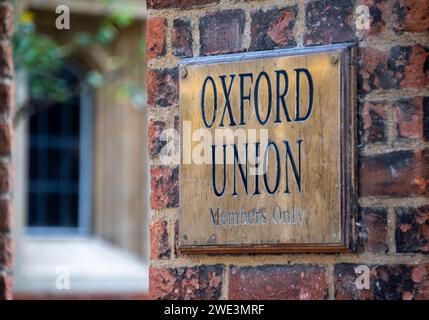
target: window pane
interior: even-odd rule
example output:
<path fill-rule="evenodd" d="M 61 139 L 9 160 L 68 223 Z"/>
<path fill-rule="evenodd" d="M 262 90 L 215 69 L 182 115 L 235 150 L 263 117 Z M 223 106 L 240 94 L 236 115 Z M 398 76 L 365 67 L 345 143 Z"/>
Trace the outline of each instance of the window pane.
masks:
<path fill-rule="evenodd" d="M 47 220 L 45 225 L 48 226 L 53 226 L 60 225 L 60 216 L 61 212 L 60 205 L 60 196 L 56 193 L 50 193 L 46 195 L 47 201 Z"/>
<path fill-rule="evenodd" d="M 46 164 L 48 167 L 48 179 L 53 181 L 58 180 L 60 179 L 60 175 L 59 175 L 61 167 L 61 149 L 51 148 L 44 148 L 38 152 L 46 154 L 48 155 L 46 159 L 50 162 Z"/>
<path fill-rule="evenodd" d="M 58 120 L 60 119 L 61 105 L 57 104 L 50 108 L 49 113 L 49 117 L 48 126 L 49 126 L 48 130 L 48 134 L 52 135 L 57 136 L 61 133 L 61 126 L 59 121 Z"/>
<path fill-rule="evenodd" d="M 38 161 L 38 149 L 33 147 L 30 147 L 29 154 L 29 160 L 30 158 L 29 165 L 29 170 L 30 180 L 38 179 L 37 173 L 38 173 L 37 169 Z"/>
<path fill-rule="evenodd" d="M 78 227 L 79 207 L 79 193 L 80 115 L 80 97 L 77 95 L 65 101 L 58 103 L 36 101 L 37 112 L 30 117 L 29 157 L 29 201 L 28 220 L 29 226 L 60 227 Z M 73 88 L 78 87 L 78 78 L 69 70 L 64 69 L 59 74 L 59 79 L 64 80 Z"/>

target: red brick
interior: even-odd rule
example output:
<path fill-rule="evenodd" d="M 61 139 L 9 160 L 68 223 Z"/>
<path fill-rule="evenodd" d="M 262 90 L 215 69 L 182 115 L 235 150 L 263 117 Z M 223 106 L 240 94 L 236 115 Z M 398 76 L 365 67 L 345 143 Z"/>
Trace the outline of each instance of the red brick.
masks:
<path fill-rule="evenodd" d="M 355 272 L 355 268 L 359 265 L 347 264 L 338 264 L 334 266 L 334 273 L 335 299 L 340 300 L 369 300 L 374 299 L 374 295 L 371 289 L 372 285 L 373 277 L 370 270 L 370 284 L 369 289 L 364 288 L 358 289 L 355 283 L 357 279 L 361 274 Z M 372 266 L 368 266 L 369 269 Z"/>
<path fill-rule="evenodd" d="M 395 119 L 397 128 L 397 137 L 399 138 L 418 139 L 423 140 L 428 130 L 427 125 L 424 120 L 424 112 L 423 103 L 429 103 L 429 97 L 416 97 L 412 98 L 404 98 L 394 102 Z"/>
<path fill-rule="evenodd" d="M 211 300 L 219 299 L 221 295 L 223 266 L 219 265 L 210 266 L 204 265 L 199 266 L 174 268 L 155 268 L 151 267 L 149 277 L 150 292 L 153 299 L 160 299 L 175 300 L 179 299 L 194 300 L 196 299 Z"/>
<path fill-rule="evenodd" d="M 229 299 L 236 299 L 261 300 L 273 299 L 282 300 L 286 299 L 299 300 L 318 300 L 327 299 L 328 287 L 325 267 L 316 265 L 265 265 L 254 267 L 244 267 L 232 266 L 230 271 L 229 288 Z"/>
<path fill-rule="evenodd" d="M 361 196 L 429 196 L 429 149 L 413 151 L 400 151 L 371 156 L 362 156 L 360 165 L 359 188 Z"/>
<path fill-rule="evenodd" d="M 166 221 L 161 219 L 157 219 L 152 222 L 150 228 L 150 255 L 151 259 L 155 259 L 170 258 L 170 248 L 168 238 L 168 234 L 167 227 L 168 225 Z"/>
<path fill-rule="evenodd" d="M 384 253 L 388 252 L 387 225 L 387 213 L 386 209 L 382 208 L 364 208 L 360 210 L 359 219 L 359 237 L 362 248 L 366 251 L 376 253 Z"/>
<path fill-rule="evenodd" d="M 220 0 L 147 0 L 147 5 L 149 9 L 157 9 L 178 8 L 184 9 L 201 6 L 214 3 L 219 3 Z"/>
<path fill-rule="evenodd" d="M 179 203 L 179 171 L 178 167 L 174 168 L 167 167 L 163 166 L 152 166 L 150 172 L 151 170 L 151 207 L 154 209 L 160 209 L 167 208 L 178 207 Z"/>
<path fill-rule="evenodd" d="M 9 78 L 13 77 L 13 69 L 12 50 L 12 46 L 9 40 L 9 42 L 2 41 L 4 42 L 0 42 L 0 77 L 9 77 Z"/>
<path fill-rule="evenodd" d="M 392 56 L 395 49 L 400 52 L 403 51 L 403 56 L 407 59 L 404 68 L 404 75 L 402 80 L 400 84 L 402 88 L 410 88 L 421 89 L 429 87 L 429 49 L 422 46 L 418 44 L 411 47 L 396 47 L 392 49 Z M 395 61 L 399 61 L 396 58 Z"/>
<path fill-rule="evenodd" d="M 423 206 L 418 208 L 396 208 L 396 246 L 397 252 L 418 252 L 429 253 L 429 206 Z"/>
<path fill-rule="evenodd" d="M 349 264 L 336 264 L 334 270 L 335 298 L 339 300 L 409 300 L 413 299 L 420 300 L 425 300 L 429 299 L 429 264 L 422 264 L 413 266 L 407 265 L 368 265 L 370 272 L 370 289 L 358 289 L 355 284 L 356 278 L 361 275 L 355 272 L 355 268 L 359 265 Z"/>
<path fill-rule="evenodd" d="M 296 46 L 293 29 L 296 21 L 297 13 L 297 6 L 293 6 L 279 9 L 275 7 L 265 11 L 261 10 L 251 12 L 252 21 L 251 26 L 251 43 L 250 50 L 256 51 L 261 50 L 266 50 Z"/>
<path fill-rule="evenodd" d="M 12 168 L 10 164 L 2 161 L 0 161 L 0 193 L 7 193 L 12 191 Z"/>
<path fill-rule="evenodd" d="M 0 234 L 0 266 L 6 267 L 9 269 L 13 268 L 12 267 L 12 262 L 13 244 L 11 236 L 10 236 L 6 234 Z"/>
<path fill-rule="evenodd" d="M 386 21 L 390 20 L 389 19 L 388 11 L 388 0 L 364 0 L 362 4 L 368 6 L 369 10 L 370 20 L 370 28 L 366 30 L 364 29 L 361 30 L 365 36 L 384 36 L 387 31 L 387 25 Z"/>
<path fill-rule="evenodd" d="M 147 77 L 148 103 L 150 107 L 173 107 L 178 105 L 178 68 L 172 69 L 149 69 Z"/>
<path fill-rule="evenodd" d="M 429 85 L 428 60 L 428 49 L 427 49 L 418 44 L 413 46 L 396 46 L 387 51 L 382 51 L 371 48 L 360 48 L 358 80 L 358 85 L 359 93 L 366 93 L 376 89 L 385 89 L 383 90 L 406 88 L 422 89 Z"/>
<path fill-rule="evenodd" d="M 159 153 L 166 144 L 166 141 L 162 141 L 161 138 L 161 133 L 166 129 L 166 125 L 165 122 L 157 120 L 152 120 L 149 122 L 148 129 L 148 144 L 149 154 L 152 158 L 159 154 Z"/>
<path fill-rule="evenodd" d="M 382 89 L 398 88 L 398 81 L 394 75 L 393 71 L 387 69 L 387 62 L 389 55 L 389 51 L 383 51 L 371 48 L 361 48 L 360 51 L 358 75 L 358 86 L 360 93 L 367 93 L 374 89 Z"/>
<path fill-rule="evenodd" d="M 13 32 L 14 17 L 13 6 L 11 2 L 0 2 L 0 35 L 3 36 L 11 37 Z"/>
<path fill-rule="evenodd" d="M 410 300 L 417 292 L 415 285 L 412 283 L 411 274 L 413 267 L 406 265 L 381 265 L 373 268 L 372 290 L 374 295 L 374 299 L 379 300 Z"/>
<path fill-rule="evenodd" d="M 1 268 L 0 270 L 0 300 L 11 300 L 12 298 L 12 285 L 13 281 L 12 280 L 12 276 L 1 271 Z"/>
<path fill-rule="evenodd" d="M 11 230 L 12 226 L 12 209 L 11 202 L 8 200 L 4 199 L 0 199 L 0 233 L 4 232 L 8 232 Z"/>
<path fill-rule="evenodd" d="M 385 142 L 387 138 L 386 135 L 387 114 L 385 102 L 365 102 L 361 107 L 361 115 L 360 132 L 361 144 L 367 144 L 379 142 Z"/>
<path fill-rule="evenodd" d="M 429 31 L 429 1 L 425 0 L 400 0 L 396 1 L 393 7 L 393 28 L 396 33 L 401 34 L 404 32 L 419 32 L 423 33 Z"/>
<path fill-rule="evenodd" d="M 153 18 L 149 18 L 147 21 L 147 58 L 150 59 L 159 57 L 165 55 L 166 49 L 166 19 L 161 17 L 157 17 Z"/>
<path fill-rule="evenodd" d="M 12 299 L 12 277 L 10 273 L 12 266 L 12 240 L 8 233 L 11 226 L 11 213 L 9 201 L 0 198 L 0 300 L 8 299 Z M 5 39 L 12 36 L 14 19 L 13 6 L 11 1 L 0 1 L 0 38 L 2 38 L 0 44 L 0 78 L 6 77 L 12 78 L 14 73 L 13 69 L 12 48 L 11 42 Z M 0 82 L 0 113 L 3 113 L 3 117 L 6 116 L 11 112 L 13 103 L 13 94 L 11 85 L 7 85 L 3 82 Z M 8 122 L 1 121 L 0 126 L 0 157 L 10 156 L 12 129 Z M 11 165 L 4 161 L 0 161 L 0 193 L 8 192 L 12 191 L 12 181 L 11 176 L 12 172 Z"/>
<path fill-rule="evenodd" d="M 184 18 L 181 18 L 173 20 L 172 40 L 173 55 L 180 57 L 189 57 L 193 56 L 193 46 L 192 27 L 190 19 Z"/>
<path fill-rule="evenodd" d="M 319 0 L 309 2 L 306 7 L 306 30 L 304 40 L 305 45 L 315 45 L 337 43 L 355 41 L 355 33 L 354 28 L 355 24 L 354 15 L 354 0 L 349 1 L 337 0 Z"/>
<path fill-rule="evenodd" d="M 10 155 L 11 151 L 12 135 L 12 128 L 10 122 L 1 122 L 0 120 L 0 156 L 6 156 Z"/>
<path fill-rule="evenodd" d="M 219 11 L 205 15 L 200 18 L 200 33 L 201 55 L 212 55 L 216 54 L 238 52 L 243 50 L 242 43 L 243 45 L 243 35 L 245 19 L 244 12 L 238 8 L 234 10 Z"/>
<path fill-rule="evenodd" d="M 14 91 L 13 86 L 9 84 L 5 84 L 0 82 L 0 113 L 9 113 L 12 111 L 14 103 Z"/>
<path fill-rule="evenodd" d="M 414 294 L 409 297 L 416 300 L 429 300 L 429 264 L 420 264 L 412 267 L 411 274 L 411 279 L 414 284 L 415 289 Z"/>

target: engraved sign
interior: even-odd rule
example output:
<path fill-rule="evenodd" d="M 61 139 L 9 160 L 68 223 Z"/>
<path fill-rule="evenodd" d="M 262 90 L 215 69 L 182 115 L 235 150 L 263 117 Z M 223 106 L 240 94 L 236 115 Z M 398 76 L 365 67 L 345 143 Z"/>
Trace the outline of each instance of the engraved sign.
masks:
<path fill-rule="evenodd" d="M 218 56 L 183 60 L 180 67 L 180 118 L 181 132 L 179 249 L 184 252 L 337 252 L 350 250 L 353 244 L 353 219 L 355 212 L 355 72 L 353 63 L 354 47 L 347 44 L 320 47 Z"/>

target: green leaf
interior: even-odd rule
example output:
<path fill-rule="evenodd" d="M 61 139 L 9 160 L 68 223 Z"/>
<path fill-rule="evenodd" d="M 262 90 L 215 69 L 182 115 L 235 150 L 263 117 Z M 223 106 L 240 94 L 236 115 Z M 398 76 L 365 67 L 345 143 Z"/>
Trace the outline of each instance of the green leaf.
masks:
<path fill-rule="evenodd" d="M 94 40 L 92 35 L 90 33 L 86 32 L 78 32 L 74 37 L 74 42 L 80 46 L 84 47 L 88 47 L 92 44 Z"/>
<path fill-rule="evenodd" d="M 122 8 L 115 12 L 110 15 L 109 20 L 110 21 L 115 24 L 120 28 L 125 28 L 127 27 L 133 22 L 134 18 L 134 14 L 131 8 L 127 7 L 122 7 Z"/>
<path fill-rule="evenodd" d="M 104 24 L 97 33 L 96 38 L 97 42 L 103 45 L 107 45 L 111 43 L 116 35 L 116 31 L 114 27 L 112 25 L 108 24 Z"/>
<path fill-rule="evenodd" d="M 92 86 L 96 88 L 100 88 L 104 83 L 104 78 L 102 74 L 96 71 L 90 71 L 87 75 L 86 79 L 88 83 Z"/>

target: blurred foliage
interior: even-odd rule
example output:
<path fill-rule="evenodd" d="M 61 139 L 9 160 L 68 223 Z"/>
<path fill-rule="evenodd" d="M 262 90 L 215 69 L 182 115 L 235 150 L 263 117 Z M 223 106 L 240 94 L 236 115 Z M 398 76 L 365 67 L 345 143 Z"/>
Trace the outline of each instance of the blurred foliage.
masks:
<path fill-rule="evenodd" d="M 33 15 L 29 12 L 25 12 L 20 15 L 15 27 L 15 33 L 13 39 L 15 68 L 25 70 L 28 76 L 32 79 L 29 94 L 36 99 L 41 98 L 48 93 L 47 99 L 58 100 L 65 99 L 65 93 L 61 83 L 57 83 L 57 79 L 54 76 L 56 71 L 60 69 L 63 64 L 63 53 L 60 46 L 49 37 L 45 35 L 36 32 L 33 22 Z"/>
<path fill-rule="evenodd" d="M 38 31 L 35 24 L 35 17 L 32 12 L 26 11 L 17 14 L 15 26 L 15 33 L 13 38 L 15 67 L 17 71 L 24 70 L 30 82 L 29 89 L 29 95 L 35 100 L 41 99 L 55 103 L 69 98 L 75 94 L 65 82 L 59 80 L 55 75 L 62 67 L 70 56 L 78 49 L 87 49 L 95 45 L 107 47 L 115 40 L 121 30 L 125 29 L 131 25 L 135 19 L 132 11 L 129 6 L 116 6 L 114 11 L 104 17 L 94 33 L 88 32 L 76 32 L 71 42 L 64 44 L 59 43 L 49 36 Z M 96 70 L 88 70 L 84 84 L 89 85 L 94 88 L 100 88 L 108 82 L 109 77 L 113 77 L 118 84 L 116 92 L 118 98 L 128 101 L 138 108 L 143 107 L 145 103 L 145 98 L 140 84 L 120 81 L 121 73 L 117 71 L 126 67 L 127 59 L 113 56 L 108 58 L 108 65 L 113 74 L 103 74 Z M 145 41 L 141 38 L 136 55 L 145 55 Z M 106 6 L 112 6 L 116 2 L 120 4 L 120 0 L 98 0 Z M 19 106 L 20 108 L 32 108 L 28 105 Z"/>

